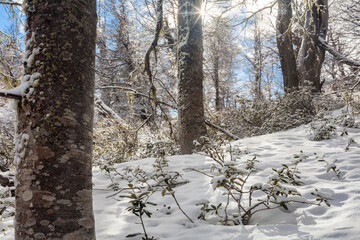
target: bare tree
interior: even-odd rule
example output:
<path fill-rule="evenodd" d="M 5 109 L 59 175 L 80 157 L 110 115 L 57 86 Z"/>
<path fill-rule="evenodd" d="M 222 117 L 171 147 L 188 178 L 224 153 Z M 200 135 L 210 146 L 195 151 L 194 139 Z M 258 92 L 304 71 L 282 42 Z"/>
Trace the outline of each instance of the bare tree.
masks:
<path fill-rule="evenodd" d="M 284 88 L 285 92 L 287 92 L 294 88 L 297 88 L 299 85 L 299 81 L 298 74 L 296 66 L 296 62 L 295 53 L 293 47 L 291 26 L 291 22 L 293 18 L 291 0 L 278 0 L 278 10 L 276 30 L 276 36 L 279 55 L 283 77 L 284 84 Z"/>
<path fill-rule="evenodd" d="M 324 60 L 325 52 L 323 49 L 317 46 L 318 38 L 320 37 L 325 38 L 327 33 L 328 25 L 328 4 L 327 0 L 306 0 L 304 6 L 304 14 L 302 15 L 296 11 L 296 16 L 302 16 L 296 19 L 297 23 L 303 26 L 301 31 L 301 42 L 297 53 L 293 50 L 292 23 L 296 23 L 293 16 L 292 1 L 290 0 L 278 0 L 277 33 L 277 42 L 283 75 L 285 91 L 288 91 L 299 86 L 299 84 L 307 81 L 312 83 L 313 90 L 317 92 L 321 91 L 322 83 L 320 80 L 321 68 Z M 298 7 L 295 9 L 298 11 Z"/>
<path fill-rule="evenodd" d="M 193 141 L 199 139 L 199 137 L 206 134 L 206 129 L 204 117 L 203 92 L 203 60 L 202 25 L 202 18 L 200 12 L 202 1 L 200 0 L 179 0 L 178 21 L 178 50 L 177 54 L 178 72 L 178 77 L 179 81 L 178 88 L 178 107 L 179 129 L 179 137 L 182 154 L 186 154 L 191 153 L 194 148 Z"/>
<path fill-rule="evenodd" d="M 302 36 L 302 40 L 297 59 L 297 66 L 299 74 L 300 80 L 302 82 L 308 81 L 312 83 L 313 88 L 316 92 L 320 92 L 323 84 L 320 79 L 321 69 L 322 65 L 324 61 L 325 54 L 325 50 L 317 46 L 316 44 L 319 38 L 320 37 L 324 39 L 326 38 L 328 27 L 328 4 L 327 0 L 312 0 L 306 2 L 305 11 L 305 24 Z"/>

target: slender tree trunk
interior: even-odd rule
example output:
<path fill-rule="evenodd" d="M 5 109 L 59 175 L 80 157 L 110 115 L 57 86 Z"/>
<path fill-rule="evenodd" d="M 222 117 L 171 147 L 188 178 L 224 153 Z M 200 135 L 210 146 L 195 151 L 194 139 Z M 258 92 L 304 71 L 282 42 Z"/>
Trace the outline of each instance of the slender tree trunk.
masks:
<path fill-rule="evenodd" d="M 99 63 L 98 76 L 100 81 L 102 85 L 106 85 L 107 86 L 112 84 L 112 80 L 111 75 L 106 69 L 109 65 L 107 60 L 108 56 L 108 52 L 107 48 L 105 32 L 105 26 L 100 27 L 101 31 L 97 38 L 97 45 L 99 52 L 99 58 L 98 56 Z M 111 101 L 112 90 L 110 89 L 101 89 L 100 91 L 102 100 L 106 105 L 110 105 Z"/>
<path fill-rule="evenodd" d="M 213 62 L 213 76 L 215 91 L 215 107 L 216 111 L 220 111 L 221 110 L 223 106 L 222 101 L 220 95 L 220 90 L 219 71 L 219 67 L 220 57 L 218 52 L 216 52 L 214 57 Z"/>
<path fill-rule="evenodd" d="M 295 54 L 293 49 L 292 36 L 291 24 L 292 14 L 291 0 L 278 0 L 278 11 L 276 29 L 276 33 L 277 47 L 278 47 L 281 66 L 283 77 L 284 85 L 284 89 L 286 93 L 292 90 L 290 89 L 298 88 L 299 84 L 299 80 L 297 71 L 296 64 Z"/>
<path fill-rule="evenodd" d="M 185 154 L 191 153 L 194 148 L 193 141 L 199 139 L 199 137 L 206 134 L 206 128 L 204 118 L 203 93 L 203 67 L 202 22 L 200 12 L 202 0 L 179 0 L 178 24 L 178 36 L 179 42 L 177 55 L 178 63 L 178 76 L 179 80 L 178 89 L 178 107 L 179 129 L 179 137 L 182 154 Z"/>
<path fill-rule="evenodd" d="M 322 85 L 320 80 L 321 68 L 324 60 L 325 54 L 325 50 L 321 48 L 316 45 L 319 37 L 325 39 L 326 37 L 328 26 L 328 5 L 327 0 L 307 0 L 306 4 L 305 23 L 305 29 L 303 35 L 301 44 L 298 56 L 298 69 L 301 82 L 303 83 L 307 81 L 311 82 L 314 90 L 315 91 L 320 93 Z"/>
<path fill-rule="evenodd" d="M 257 18 L 255 22 L 254 41 L 254 54 L 255 52 L 254 59 L 254 66 L 253 64 L 255 75 L 254 94 L 254 98 L 256 102 L 257 101 L 263 100 L 262 87 L 262 77 L 263 63 L 263 59 L 261 47 L 261 31 L 258 25 L 258 21 Z"/>
<path fill-rule="evenodd" d="M 92 136 L 93 120 L 94 76 L 96 25 L 96 0 L 75 1 L 67 0 L 28 0 L 25 9 L 27 16 L 27 32 L 25 72 L 22 82 L 27 87 L 18 105 L 18 120 L 15 161 L 17 165 L 16 188 L 15 240 L 33 239 L 47 239 L 90 240 L 95 239 L 94 222 L 92 207 Z"/>

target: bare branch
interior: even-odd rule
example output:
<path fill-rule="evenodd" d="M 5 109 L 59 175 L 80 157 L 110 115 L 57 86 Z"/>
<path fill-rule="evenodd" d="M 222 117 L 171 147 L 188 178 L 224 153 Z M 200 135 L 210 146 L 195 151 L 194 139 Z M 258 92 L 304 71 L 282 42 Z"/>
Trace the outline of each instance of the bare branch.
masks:
<path fill-rule="evenodd" d="M 350 59 L 342 54 L 338 52 L 326 42 L 323 38 L 319 37 L 318 40 L 318 46 L 329 52 L 332 55 L 339 61 L 350 66 L 356 67 L 360 68 L 360 61 L 358 61 Z"/>
<path fill-rule="evenodd" d="M 157 17 L 155 33 L 153 40 L 145 55 L 145 60 L 144 58 L 145 64 L 145 71 L 147 72 L 149 79 L 149 80 L 152 85 L 152 75 L 150 67 L 150 55 L 151 53 L 155 48 L 157 46 L 160 33 L 160 32 L 162 28 L 163 8 L 163 0 L 158 0 L 157 4 L 157 8 L 156 11 Z"/>
<path fill-rule="evenodd" d="M 6 1 L 0 1 L 0 4 L 8 5 L 17 6 L 22 6 L 22 4 L 15 2 L 8 1 L 10 2 Z"/>
<path fill-rule="evenodd" d="M 147 98 L 151 100 L 154 100 L 148 94 L 142 93 L 139 92 L 131 88 L 129 88 L 118 86 L 104 86 L 96 88 L 99 89 L 118 89 L 133 92 L 135 95 L 140 96 Z M 156 100 L 157 103 L 167 106 L 174 109 L 177 109 L 177 107 L 171 104 L 169 104 L 165 102 Z"/>
<path fill-rule="evenodd" d="M 219 126 L 216 125 L 212 123 L 207 120 L 205 120 L 205 124 L 208 125 L 208 126 L 216 129 L 228 136 L 232 139 L 234 140 L 238 140 L 241 139 L 237 136 L 224 129 Z"/>
<path fill-rule="evenodd" d="M 11 99 L 20 100 L 23 98 L 19 95 L 11 93 L 7 93 L 6 91 L 0 91 L 0 97 L 8 98 Z"/>
<path fill-rule="evenodd" d="M 95 105 L 104 115 L 108 115 L 112 117 L 114 119 L 119 123 L 124 124 L 126 124 L 124 120 L 113 110 L 108 106 L 97 96 L 95 96 Z"/>
<path fill-rule="evenodd" d="M 272 11 L 272 8 L 276 5 L 277 1 L 272 2 L 270 5 L 269 5 L 259 9 L 254 12 L 249 16 L 247 17 L 239 23 L 232 26 L 235 27 L 241 25 L 245 23 L 247 24 L 248 21 L 258 13 L 263 11 L 267 9 L 271 9 Z"/>

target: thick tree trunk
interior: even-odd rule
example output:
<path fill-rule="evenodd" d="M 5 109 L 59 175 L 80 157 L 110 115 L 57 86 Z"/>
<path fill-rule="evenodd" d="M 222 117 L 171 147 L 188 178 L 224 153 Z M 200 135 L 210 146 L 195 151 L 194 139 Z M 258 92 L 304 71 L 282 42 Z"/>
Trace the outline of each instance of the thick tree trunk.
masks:
<path fill-rule="evenodd" d="M 178 61 L 178 76 L 179 80 L 178 89 L 178 107 L 179 129 L 179 137 L 182 154 L 185 154 L 191 153 L 194 148 L 193 141 L 206 134 L 206 128 L 204 118 L 203 93 L 203 58 L 202 35 L 202 20 L 199 9 L 201 9 L 202 0 L 179 0 L 178 24 L 178 37 L 179 41 L 177 57 Z"/>
<path fill-rule="evenodd" d="M 327 33 L 328 23 L 328 5 L 327 0 L 308 0 L 306 7 L 305 21 L 304 32 L 302 35 L 302 40 L 300 48 L 298 55 L 298 69 L 300 80 L 303 84 L 306 80 L 313 84 L 312 85 L 315 92 L 320 92 L 322 85 L 320 80 L 321 68 L 324 60 L 325 54 L 325 49 L 320 48 L 316 45 L 319 37 L 325 39 Z"/>
<path fill-rule="evenodd" d="M 299 80 L 297 71 L 296 64 L 295 54 L 293 49 L 292 36 L 291 24 L 292 14 L 291 0 L 278 0 L 278 11 L 276 29 L 276 33 L 277 47 L 278 47 L 281 66 L 283 77 L 284 84 L 284 88 L 285 92 L 288 92 L 299 87 Z"/>
<path fill-rule="evenodd" d="M 96 28 L 96 0 L 75 1 L 67 0 L 29 0 L 25 6 L 27 17 L 27 33 L 25 69 L 25 75 L 22 81 L 23 86 L 27 87 L 18 106 L 18 122 L 15 161 L 17 165 L 15 232 L 16 240 L 33 239 L 77 239 L 90 240 L 95 239 L 94 222 L 92 207 L 92 170 L 91 172 L 94 86 L 94 67 Z"/>

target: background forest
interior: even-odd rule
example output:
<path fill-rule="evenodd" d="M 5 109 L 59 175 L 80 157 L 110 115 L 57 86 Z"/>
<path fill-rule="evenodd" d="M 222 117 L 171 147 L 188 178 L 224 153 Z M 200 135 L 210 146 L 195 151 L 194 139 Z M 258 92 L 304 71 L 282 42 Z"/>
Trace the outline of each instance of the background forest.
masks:
<path fill-rule="evenodd" d="M 203 0 L 98 0 L 96 30 L 94 116 L 93 131 L 92 166 L 103 174 L 93 181 L 115 192 L 112 198 L 125 188 L 135 194 L 126 196 L 131 204 L 128 210 L 138 216 L 144 231 L 128 238 L 143 236 L 147 239 L 152 239 L 147 234 L 142 216 L 152 216 L 145 208 L 138 209 L 135 203 L 151 205 L 149 199 L 155 191 L 142 192 L 144 187 L 157 182 L 162 194 L 173 197 L 179 209 L 192 224 L 183 223 L 187 229 L 196 226 L 177 201 L 174 188 L 187 183 L 182 181 L 179 172 L 168 170 L 169 164 L 168 156 L 197 152 L 201 155 L 185 160 L 186 164 L 197 158 L 206 156 L 214 161 L 209 174 L 201 166 L 208 166 L 207 159 L 187 168 L 204 175 L 211 174 L 212 190 L 221 189 L 230 197 L 244 213 L 232 216 L 226 211 L 230 201 L 222 199 L 223 206 L 204 201 L 196 204 L 203 211 L 197 219 L 226 226 L 256 224 L 251 218 L 261 205 L 250 203 L 247 209 L 240 204 L 242 194 L 250 194 L 243 189 L 250 174 L 256 174 L 257 154 L 253 148 L 253 155 L 240 170 L 228 163 L 248 153 L 230 141 L 243 139 L 247 142 L 254 137 L 267 134 L 288 130 L 297 137 L 301 136 L 292 129 L 306 124 L 308 133 L 304 149 L 291 149 L 291 156 L 296 153 L 293 168 L 278 159 L 281 169 L 274 170 L 278 177 L 266 181 L 267 186 L 251 182 L 250 195 L 258 189 L 269 199 L 274 197 L 274 202 L 260 201 L 264 208 L 282 207 L 285 212 L 292 212 L 288 203 L 316 205 L 327 204 L 332 197 L 319 191 L 312 192 L 317 201 L 310 204 L 307 200 L 294 198 L 285 201 L 282 197 L 295 197 L 297 190 L 283 188 L 280 182 L 297 186 L 303 185 L 298 176 L 298 164 L 312 158 L 324 163 L 332 176 L 326 175 L 325 180 L 341 180 L 344 176 L 335 163 L 335 156 L 329 158 L 300 153 L 305 149 L 315 150 L 310 145 L 315 141 L 331 139 L 335 136 L 347 136 L 351 128 L 358 129 L 360 66 L 360 0 Z M 29 0 L 25 2 L 5 0 L 0 2 L 0 96 L 4 97 L 8 93 L 22 84 L 29 68 L 40 63 L 34 62 L 34 55 L 27 50 L 35 42 L 27 29 L 25 15 L 29 13 Z M 17 152 L 15 142 L 28 140 L 15 140 L 15 118 L 16 100 L 0 99 L 0 198 L 0 209 L 1 219 L 11 219 L 14 215 L 14 176 Z M 155 158 L 152 173 L 134 166 L 152 167 L 146 158 Z M 346 139 L 346 149 L 357 144 L 352 136 Z M 130 185 L 122 186 L 118 179 L 126 179 Z M 140 183 L 140 187 L 134 186 L 130 176 Z M 242 183 L 234 183 L 233 172 Z M 255 150 L 265 155 L 265 148 Z M 120 173 L 120 167 L 126 166 L 126 171 Z M 266 141 L 259 137 L 259 146 Z M 107 185 L 101 182 L 106 174 Z M 4 231 L 10 231 L 7 225 L 3 224 Z M 169 163 L 179 161 L 176 156 Z M 263 168 L 277 168 L 270 164 Z M 284 153 L 290 147 L 283 146 Z M 28 97 L 31 93 L 22 93 Z"/>

